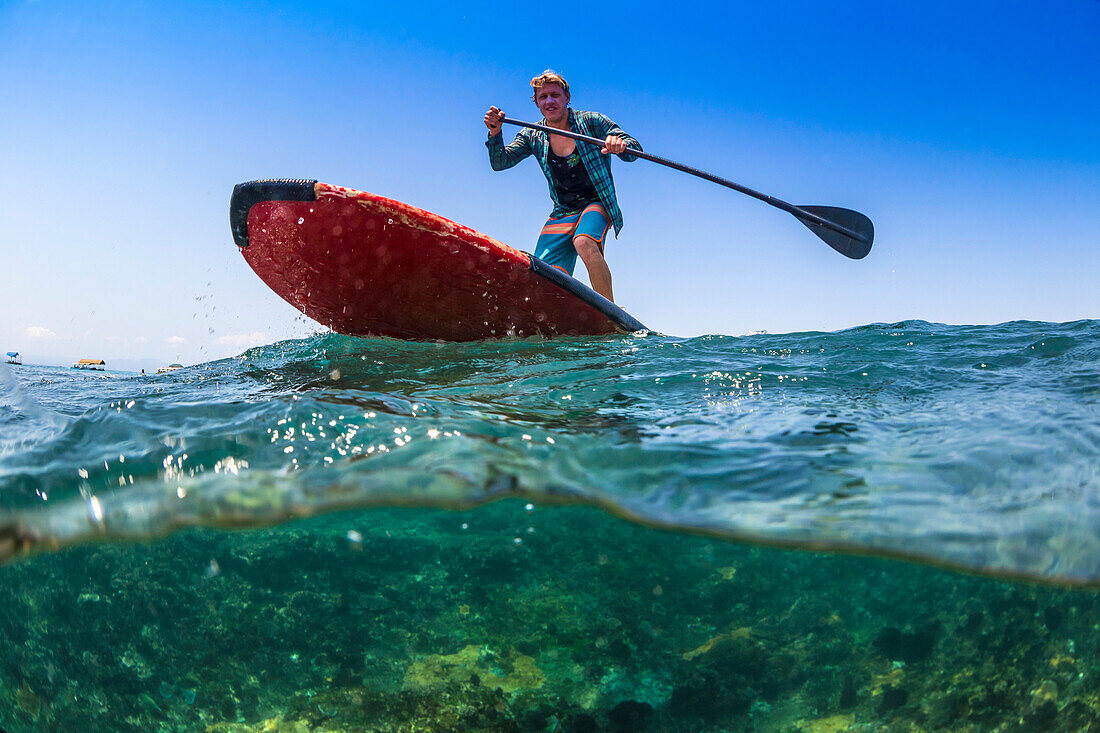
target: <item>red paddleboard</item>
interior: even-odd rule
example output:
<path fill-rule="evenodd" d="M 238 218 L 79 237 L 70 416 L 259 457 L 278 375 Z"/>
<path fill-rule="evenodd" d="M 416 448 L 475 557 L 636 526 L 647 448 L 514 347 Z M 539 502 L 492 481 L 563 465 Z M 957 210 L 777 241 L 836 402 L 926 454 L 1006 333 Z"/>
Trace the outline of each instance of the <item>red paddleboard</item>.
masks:
<path fill-rule="evenodd" d="M 307 180 L 276 180 L 249 181 L 235 186 L 229 213 L 233 235 L 247 263 L 275 293 L 311 318 L 341 334 L 421 340 L 466 341 L 513 336 L 600 335 L 644 330 L 644 326 L 624 311 L 562 271 L 472 229 L 410 205 L 376 195 Z"/>

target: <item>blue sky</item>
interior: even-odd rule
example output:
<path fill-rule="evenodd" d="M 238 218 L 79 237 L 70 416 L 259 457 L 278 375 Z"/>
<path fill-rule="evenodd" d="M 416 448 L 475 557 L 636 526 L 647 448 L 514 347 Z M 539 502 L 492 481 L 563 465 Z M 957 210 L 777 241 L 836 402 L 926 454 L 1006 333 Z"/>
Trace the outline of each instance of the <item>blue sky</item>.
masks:
<path fill-rule="evenodd" d="M 1100 317 L 1100 2 L 754 3 L 624 4 L 607 13 L 576 11 L 555 22 L 553 7 L 478 3 L 74 2 L 67 0 L 1 0 L 0 5 L 0 162 L 0 351 L 15 349 L 40 362 L 67 363 L 82 357 L 197 362 L 237 353 L 248 346 L 306 334 L 315 326 L 267 290 L 239 256 L 228 231 L 228 199 L 234 183 L 261 177 L 309 177 L 405 200 L 529 251 L 550 207 L 545 183 L 533 161 L 499 174 L 487 166 L 481 115 L 490 103 L 521 119 L 537 119 L 526 81 L 547 66 L 560 70 L 573 84 L 573 107 L 607 113 L 653 153 L 710 171 L 792 203 L 846 206 L 867 213 L 876 223 L 876 247 L 865 261 L 853 262 L 834 253 L 789 215 L 739 194 L 644 161 L 613 165 L 627 226 L 607 247 L 619 304 L 655 330 L 674 335 L 822 330 L 909 319 L 954 323 L 994 323 L 1017 319 L 1060 321 Z"/>

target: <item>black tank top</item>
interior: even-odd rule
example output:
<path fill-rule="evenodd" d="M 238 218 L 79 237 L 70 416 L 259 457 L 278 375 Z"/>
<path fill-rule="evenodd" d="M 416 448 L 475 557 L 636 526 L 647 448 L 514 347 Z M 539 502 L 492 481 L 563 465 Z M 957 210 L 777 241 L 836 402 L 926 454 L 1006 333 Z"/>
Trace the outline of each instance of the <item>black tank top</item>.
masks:
<path fill-rule="evenodd" d="M 559 203 L 568 211 L 579 211 L 589 204 L 600 200 L 576 148 L 569 156 L 558 156 L 550 146 L 548 161 Z"/>

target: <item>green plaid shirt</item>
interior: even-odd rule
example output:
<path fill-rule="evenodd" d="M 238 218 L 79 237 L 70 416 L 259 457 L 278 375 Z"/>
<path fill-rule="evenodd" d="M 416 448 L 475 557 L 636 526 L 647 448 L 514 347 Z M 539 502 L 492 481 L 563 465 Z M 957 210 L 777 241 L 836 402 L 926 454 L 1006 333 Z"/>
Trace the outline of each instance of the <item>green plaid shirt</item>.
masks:
<path fill-rule="evenodd" d="M 492 135 L 486 143 L 492 168 L 497 171 L 512 167 L 528 156 L 535 155 L 547 180 L 554 207 L 551 216 L 557 218 L 572 212 L 564 208 L 558 199 L 548 161 L 550 148 L 548 134 L 524 127 L 506 147 L 503 143 L 503 134 Z M 596 145 L 577 141 L 577 150 L 602 204 L 610 215 L 617 236 L 623 225 L 623 217 L 618 204 L 611 170 L 610 155 L 602 154 Z M 641 145 L 607 117 L 599 113 L 587 111 L 575 111 L 569 108 L 569 128 L 574 132 L 601 139 L 610 134 L 623 138 L 630 148 L 641 150 Z M 637 157 L 625 153 L 618 156 L 625 162 L 633 162 Z M 544 118 L 539 124 L 547 124 Z"/>

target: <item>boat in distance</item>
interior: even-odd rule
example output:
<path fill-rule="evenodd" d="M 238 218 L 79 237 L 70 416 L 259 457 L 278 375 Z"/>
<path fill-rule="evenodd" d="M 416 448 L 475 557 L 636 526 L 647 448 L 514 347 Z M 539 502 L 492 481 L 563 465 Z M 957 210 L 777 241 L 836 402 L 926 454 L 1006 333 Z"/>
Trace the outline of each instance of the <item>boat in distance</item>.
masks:
<path fill-rule="evenodd" d="M 237 184 L 231 197 L 230 220 L 233 237 L 249 267 L 279 296 L 311 318 L 338 333 L 356 336 L 384 336 L 410 340 L 469 341 L 505 337 L 615 334 L 646 330 L 636 319 L 565 272 L 479 232 L 419 208 L 378 195 L 304 179 L 266 179 Z"/>
<path fill-rule="evenodd" d="M 73 364 L 71 368 L 76 369 L 94 370 L 99 371 L 104 371 L 106 367 L 106 362 L 101 359 L 81 359 Z"/>

